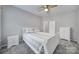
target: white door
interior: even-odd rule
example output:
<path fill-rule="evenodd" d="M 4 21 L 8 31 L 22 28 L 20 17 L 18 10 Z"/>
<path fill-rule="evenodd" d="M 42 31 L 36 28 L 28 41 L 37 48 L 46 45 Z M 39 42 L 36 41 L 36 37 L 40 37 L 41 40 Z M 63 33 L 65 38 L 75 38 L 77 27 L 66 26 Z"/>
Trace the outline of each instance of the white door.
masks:
<path fill-rule="evenodd" d="M 1 42 L 1 5 L 0 7 L 0 44 Z"/>
<path fill-rule="evenodd" d="M 48 21 L 43 21 L 43 30 L 44 32 L 48 32 Z"/>
<path fill-rule="evenodd" d="M 55 21 L 49 21 L 49 33 L 53 34 L 54 36 L 55 34 Z"/>

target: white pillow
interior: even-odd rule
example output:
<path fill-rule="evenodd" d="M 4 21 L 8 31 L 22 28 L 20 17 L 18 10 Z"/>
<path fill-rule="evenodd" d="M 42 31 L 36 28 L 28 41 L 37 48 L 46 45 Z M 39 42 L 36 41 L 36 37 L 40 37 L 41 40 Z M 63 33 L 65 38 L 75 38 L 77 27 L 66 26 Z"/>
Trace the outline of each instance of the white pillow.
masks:
<path fill-rule="evenodd" d="M 40 30 L 38 29 L 34 29 L 34 32 L 40 32 Z"/>
<path fill-rule="evenodd" d="M 33 28 L 28 28 L 28 32 L 33 32 Z"/>
<path fill-rule="evenodd" d="M 23 28 L 23 32 L 28 32 L 28 28 Z"/>
<path fill-rule="evenodd" d="M 25 33 L 26 31 L 26 33 L 35 32 L 40 32 L 40 30 L 36 28 L 30 27 L 25 27 L 27 28 L 23 28 L 23 32 Z"/>

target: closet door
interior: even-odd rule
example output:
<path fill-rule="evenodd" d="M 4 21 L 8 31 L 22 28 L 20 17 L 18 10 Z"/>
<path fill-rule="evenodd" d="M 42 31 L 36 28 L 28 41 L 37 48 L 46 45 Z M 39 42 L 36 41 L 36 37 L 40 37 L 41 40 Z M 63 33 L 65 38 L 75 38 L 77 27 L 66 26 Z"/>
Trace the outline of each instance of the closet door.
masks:
<path fill-rule="evenodd" d="M 1 5 L 0 7 L 0 45 L 1 43 Z"/>
<path fill-rule="evenodd" d="M 55 21 L 49 21 L 49 33 L 52 33 L 50 34 L 55 35 Z"/>
<path fill-rule="evenodd" d="M 49 28 L 48 30 L 48 21 L 43 21 L 43 32 L 48 32 Z"/>

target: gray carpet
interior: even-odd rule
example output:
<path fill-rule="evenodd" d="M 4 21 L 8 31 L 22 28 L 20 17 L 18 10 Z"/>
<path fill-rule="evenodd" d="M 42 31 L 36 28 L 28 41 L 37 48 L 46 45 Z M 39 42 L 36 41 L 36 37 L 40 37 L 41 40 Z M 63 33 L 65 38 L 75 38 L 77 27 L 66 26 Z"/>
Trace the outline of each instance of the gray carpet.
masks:
<path fill-rule="evenodd" d="M 54 54 L 79 54 L 79 44 L 75 43 L 77 42 L 71 41 L 70 42 L 65 40 L 60 40 L 60 42 L 55 51 Z"/>
<path fill-rule="evenodd" d="M 69 42 L 65 40 L 60 40 L 60 42 L 55 51 L 54 50 L 54 54 L 79 54 L 79 44 L 76 43 L 71 41 L 72 42 Z M 20 44 L 16 46 L 12 46 L 11 48 L 7 50 L 8 49 L 3 49 L 1 50 L 2 54 L 34 54 L 34 52 L 30 49 L 28 45 L 23 42 L 21 43 Z"/>
<path fill-rule="evenodd" d="M 2 54 L 34 54 L 34 52 L 30 49 L 28 45 L 22 42 L 21 44 L 20 42 L 20 44 L 16 46 L 12 46 L 11 48 L 7 49 L 3 49 L 2 52 L 3 50 Z"/>

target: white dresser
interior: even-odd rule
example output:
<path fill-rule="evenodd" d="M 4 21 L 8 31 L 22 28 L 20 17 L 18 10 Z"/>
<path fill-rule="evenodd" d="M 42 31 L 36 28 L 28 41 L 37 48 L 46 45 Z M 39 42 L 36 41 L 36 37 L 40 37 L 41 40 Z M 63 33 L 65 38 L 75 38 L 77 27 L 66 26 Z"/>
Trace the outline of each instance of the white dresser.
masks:
<path fill-rule="evenodd" d="M 8 36 L 7 41 L 8 39 L 8 48 L 9 48 L 14 45 L 19 45 L 19 36 L 17 35 L 11 35 L 13 36 Z"/>
<path fill-rule="evenodd" d="M 65 39 L 69 41 L 70 41 L 70 27 L 60 27 L 59 33 L 60 31 L 60 37 L 61 39 Z"/>

